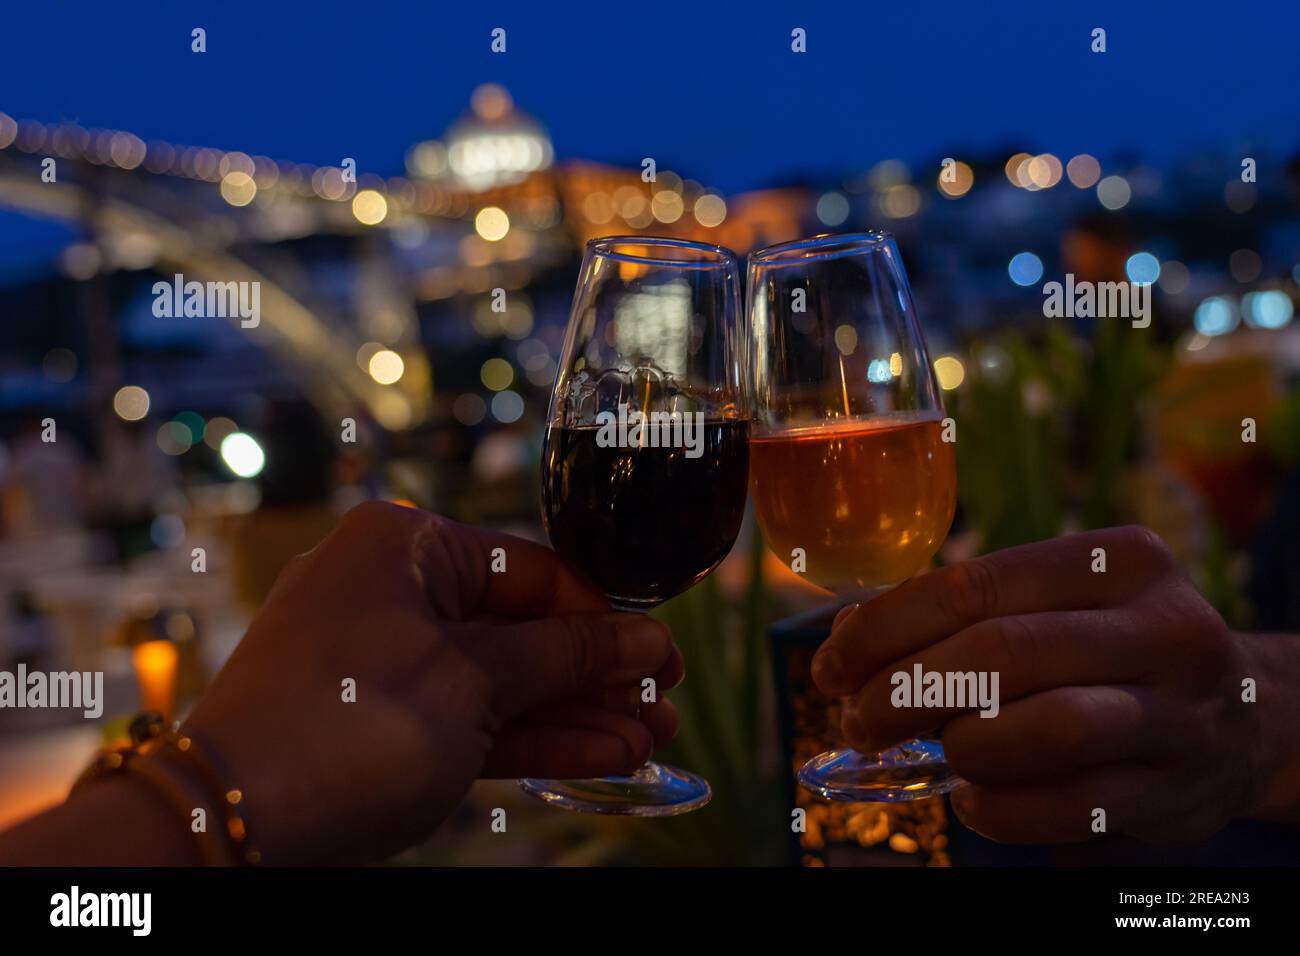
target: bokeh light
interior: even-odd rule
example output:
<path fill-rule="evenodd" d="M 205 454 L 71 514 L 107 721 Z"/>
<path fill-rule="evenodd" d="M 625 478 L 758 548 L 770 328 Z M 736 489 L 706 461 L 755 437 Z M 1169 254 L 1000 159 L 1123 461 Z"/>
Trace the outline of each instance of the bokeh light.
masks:
<path fill-rule="evenodd" d="M 920 194 L 913 186 L 904 184 L 891 187 L 884 192 L 880 199 L 882 211 L 891 218 L 906 218 L 915 214 L 920 209 Z"/>
<path fill-rule="evenodd" d="M 241 432 L 236 432 L 226 436 L 221 442 L 220 453 L 222 460 L 233 473 L 242 478 L 251 478 L 261 473 L 265 464 L 265 454 L 259 443 L 249 434 Z"/>
<path fill-rule="evenodd" d="M 138 421 L 144 419 L 149 412 L 150 404 L 150 396 L 144 388 L 133 385 L 127 385 L 118 389 L 113 398 L 113 409 L 120 418 L 126 421 Z"/>
<path fill-rule="evenodd" d="M 370 356 L 367 366 L 368 373 L 377 383 L 385 385 L 392 384 L 400 380 L 405 370 L 405 363 L 399 354 L 389 349 L 380 349 Z"/>
<path fill-rule="evenodd" d="M 183 423 L 173 420 L 162 424 L 157 432 L 156 441 L 159 448 L 166 454 L 170 456 L 178 456 L 189 450 L 193 443 L 192 431 Z"/>
<path fill-rule="evenodd" d="M 850 206 L 848 200 L 841 192 L 827 192 L 820 196 L 816 205 L 816 215 L 821 223 L 828 226 L 839 226 L 847 220 L 850 212 Z"/>
<path fill-rule="evenodd" d="M 376 225 L 384 221 L 388 213 L 388 203 L 384 196 L 375 190 L 360 190 L 352 200 L 352 212 L 357 221 L 365 225 Z"/>
<path fill-rule="evenodd" d="M 503 358 L 496 357 L 486 360 L 482 365 L 480 371 L 480 378 L 484 386 L 490 390 L 496 392 L 509 388 L 514 378 L 514 370 L 511 364 Z"/>
<path fill-rule="evenodd" d="M 1149 252 L 1141 251 L 1129 257 L 1126 263 L 1126 274 L 1130 282 L 1142 285 L 1148 285 L 1156 282 L 1160 275 L 1161 265 L 1158 259 Z"/>
<path fill-rule="evenodd" d="M 1021 152 L 1013 155 L 1007 161 L 1004 168 L 1005 175 L 1011 184 L 1018 187 L 1025 187 L 1030 184 L 1022 171 L 1025 164 L 1032 158 L 1030 154 Z"/>
<path fill-rule="evenodd" d="M 60 255 L 60 267 L 68 277 L 77 280 L 86 280 L 96 275 L 102 265 L 103 257 L 95 243 L 87 242 L 75 242 L 68 245 Z"/>
<path fill-rule="evenodd" d="M 1111 211 L 1121 209 L 1129 203 L 1132 193 L 1128 182 L 1123 176 L 1113 175 L 1101 179 L 1097 186 L 1097 193 L 1098 199 L 1102 206 Z"/>
<path fill-rule="evenodd" d="M 1035 189 L 1045 189 L 1054 187 L 1060 181 L 1062 174 L 1062 164 L 1057 157 L 1049 153 L 1044 153 L 1029 160 L 1024 166 L 1024 175 Z"/>
<path fill-rule="evenodd" d="M 1236 328 L 1239 322 L 1239 317 L 1235 303 L 1231 299 L 1221 296 L 1212 296 L 1199 303 L 1194 315 L 1194 324 L 1197 331 L 1203 335 L 1212 337 L 1224 334 Z"/>
<path fill-rule="evenodd" d="M 874 384 L 882 384 L 887 383 L 892 380 L 894 376 L 888 359 L 877 358 L 871 360 L 868 364 L 866 379 Z"/>
<path fill-rule="evenodd" d="M 704 227 L 715 227 L 719 225 L 725 220 L 727 211 L 726 204 L 722 197 L 714 194 L 705 194 L 696 199 L 694 206 L 694 213 L 696 220 Z"/>
<path fill-rule="evenodd" d="M 190 437 L 190 443 L 194 444 L 202 441 L 206 430 L 206 423 L 202 415 L 192 410 L 187 410 L 178 413 L 173 417 L 173 421 L 183 426 L 188 430 Z"/>
<path fill-rule="evenodd" d="M 950 199 L 960 198 L 970 191 L 974 182 L 974 176 L 972 168 L 964 162 L 956 161 L 947 168 L 941 170 L 937 178 L 937 187 L 941 194 Z"/>
<path fill-rule="evenodd" d="M 1088 189 L 1095 185 L 1100 177 L 1100 164 L 1095 158 L 1088 154 L 1081 154 L 1072 158 L 1067 165 L 1066 172 L 1068 179 L 1077 189 Z"/>
<path fill-rule="evenodd" d="M 494 206 L 488 206 L 479 211 L 475 219 L 475 229 L 479 236 L 488 241 L 495 242 L 505 238 L 510 228 L 510 221 L 508 216 L 501 208 Z"/>
<path fill-rule="evenodd" d="M 858 339 L 857 329 L 850 325 L 844 324 L 837 327 L 834 333 L 834 341 L 840 352 L 846 356 L 851 354 L 856 350 Z"/>
<path fill-rule="evenodd" d="M 508 424 L 517 421 L 522 415 L 525 407 L 522 397 L 513 391 L 506 390 L 500 392 L 494 396 L 491 402 L 491 409 L 493 417 L 499 421 Z"/>
<path fill-rule="evenodd" d="M 1033 285 L 1041 279 L 1044 272 L 1042 260 L 1032 252 L 1025 251 L 1015 254 L 1008 264 L 1008 273 L 1012 281 L 1019 286 L 1025 287 Z"/>
<path fill-rule="evenodd" d="M 611 221 L 616 213 L 610 195 L 603 191 L 597 190 L 589 193 L 583 200 L 582 208 L 584 217 L 594 225 L 603 225 Z"/>
<path fill-rule="evenodd" d="M 241 207 L 249 205 L 255 197 L 257 192 L 257 186 L 250 174 L 240 171 L 233 171 L 226 174 L 220 182 L 220 191 L 223 199 L 232 206 Z"/>
<path fill-rule="evenodd" d="M 650 206 L 652 215 L 659 221 L 666 224 L 671 224 L 680 219 L 684 212 L 684 203 L 680 194 L 672 190 L 665 189 L 657 191 L 652 198 Z"/>
<path fill-rule="evenodd" d="M 959 387 L 965 379 L 965 371 L 963 363 L 955 355 L 944 355 L 935 359 L 933 365 L 940 387 L 946 391 L 952 391 Z"/>
<path fill-rule="evenodd" d="M 226 437 L 238 431 L 238 426 L 233 420 L 224 416 L 218 416 L 208 420 L 204 428 L 203 437 L 203 443 L 214 451 L 220 451 L 221 444 Z"/>
<path fill-rule="evenodd" d="M 1276 289 L 1247 294 L 1243 299 L 1242 307 L 1243 318 L 1250 327 L 1273 330 L 1282 328 L 1290 323 L 1294 315 L 1294 304 L 1285 292 Z"/>

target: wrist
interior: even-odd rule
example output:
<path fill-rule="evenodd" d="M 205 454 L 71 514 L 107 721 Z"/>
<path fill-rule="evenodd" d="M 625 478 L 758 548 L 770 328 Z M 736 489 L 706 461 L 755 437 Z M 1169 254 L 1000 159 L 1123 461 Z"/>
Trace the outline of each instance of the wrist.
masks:
<path fill-rule="evenodd" d="M 203 848 L 205 863 L 219 866 L 256 864 L 261 862 L 261 851 L 249 842 L 243 790 L 229 785 L 224 769 L 214 759 L 210 750 L 189 734 L 172 732 L 167 739 L 133 764 L 136 774 L 153 781 L 173 798 Z"/>
<path fill-rule="evenodd" d="M 291 794 L 286 790 L 298 781 L 286 771 L 287 759 L 269 735 L 232 734 L 219 722 L 193 716 L 181 726 L 180 733 L 191 737 L 195 744 L 193 758 L 169 748 L 158 755 L 193 769 L 201 761 L 205 766 L 205 777 L 220 799 L 233 792 L 239 795 L 239 802 L 233 807 L 245 824 L 248 845 L 257 850 L 257 862 L 272 865 L 301 862 L 301 854 L 295 838 L 299 815 L 284 811 L 288 807 L 309 805 L 310 793 Z"/>
<path fill-rule="evenodd" d="M 135 784 L 137 801 L 144 791 L 152 795 L 152 810 L 163 807 L 169 817 L 185 825 L 202 864 L 216 866 L 255 864 L 261 861 L 261 852 L 249 843 L 241 789 L 229 786 L 219 758 L 215 758 L 208 747 L 191 733 L 167 729 L 161 713 L 145 711 L 131 722 L 131 747 L 105 749 L 83 772 L 72 788 L 72 797 L 125 779 Z"/>
<path fill-rule="evenodd" d="M 197 866 L 203 861 L 183 819 L 148 785 L 125 774 L 105 779 L 71 794 L 64 803 L 5 832 L 0 848 L 0 866 Z"/>
<path fill-rule="evenodd" d="M 103 820 L 104 829 L 119 829 L 124 842 L 125 857 L 119 865 L 201 866 L 205 861 L 195 840 L 188 821 L 149 783 L 130 774 L 124 774 L 105 780 L 72 795 L 69 801 L 78 814 L 87 813 Z M 113 835 L 108 841 L 115 846 L 119 839 Z"/>
<path fill-rule="evenodd" d="M 1288 634 L 1262 634 L 1238 633 L 1236 637 L 1245 665 L 1237 683 L 1237 694 L 1244 694 L 1243 681 L 1248 677 L 1255 682 L 1255 702 L 1241 705 L 1256 708 L 1256 719 L 1249 724 L 1255 728 L 1254 739 L 1243 744 L 1254 751 L 1256 785 L 1253 799 L 1244 816 L 1253 819 L 1300 824 L 1300 749 L 1294 744 L 1300 725 L 1300 636 Z"/>

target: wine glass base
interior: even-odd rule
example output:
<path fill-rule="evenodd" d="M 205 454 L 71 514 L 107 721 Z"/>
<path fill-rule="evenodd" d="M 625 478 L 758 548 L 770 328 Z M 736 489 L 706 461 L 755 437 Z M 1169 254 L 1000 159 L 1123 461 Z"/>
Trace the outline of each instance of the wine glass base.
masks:
<path fill-rule="evenodd" d="M 951 792 L 966 783 L 947 765 L 941 744 L 935 741 L 913 740 L 877 754 L 864 754 L 848 749 L 835 750 L 821 754 L 806 763 L 797 774 L 800 784 L 827 800 L 849 802 L 903 802 L 931 797 Z"/>
<path fill-rule="evenodd" d="M 519 781 L 521 789 L 553 806 L 578 812 L 645 817 L 673 816 L 692 811 L 706 805 L 711 799 L 711 787 L 702 777 L 667 765 L 649 762 L 632 775 L 580 780 L 557 780 L 523 779 Z"/>

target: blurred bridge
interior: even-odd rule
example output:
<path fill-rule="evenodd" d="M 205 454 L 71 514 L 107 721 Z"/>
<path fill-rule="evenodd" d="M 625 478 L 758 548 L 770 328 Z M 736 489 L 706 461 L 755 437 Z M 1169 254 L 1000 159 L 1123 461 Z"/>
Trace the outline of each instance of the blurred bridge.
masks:
<path fill-rule="evenodd" d="M 420 341 L 416 307 L 422 302 L 525 288 L 539 272 L 572 261 L 587 237 L 649 231 L 744 247 L 796 235 L 804 203 L 784 194 L 752 194 L 729 206 L 719 194 L 665 170 L 648 184 L 637 171 L 580 163 L 551 168 L 549 143 L 539 125 L 514 109 L 505 90 L 489 85 L 476 90 L 472 111 L 450 127 L 445 140 L 415 144 L 407 155 L 408 176 L 385 178 L 351 168 L 278 161 L 237 151 L 144 141 L 131 132 L 16 120 L 0 112 L 0 204 L 33 215 L 69 221 L 85 234 L 63 254 L 64 273 L 85 282 L 117 269 L 148 270 L 169 281 L 260 282 L 261 324 L 240 331 L 278 357 L 322 408 L 345 411 L 361 405 L 386 429 L 404 429 L 427 419 L 433 398 L 429 361 Z M 401 374 L 395 381 L 378 381 L 357 357 L 379 346 L 402 357 Z M 342 244 L 348 254 L 321 266 L 321 242 Z"/>

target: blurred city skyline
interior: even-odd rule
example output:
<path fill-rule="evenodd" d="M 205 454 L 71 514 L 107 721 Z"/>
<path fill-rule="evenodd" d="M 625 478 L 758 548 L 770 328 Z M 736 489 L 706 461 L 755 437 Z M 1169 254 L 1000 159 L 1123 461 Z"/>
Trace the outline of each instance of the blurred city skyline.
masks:
<path fill-rule="evenodd" d="M 399 174 L 408 147 L 443 134 L 481 82 L 499 82 L 547 128 L 558 160 L 584 159 L 634 167 L 646 156 L 725 194 L 791 182 L 830 182 L 890 158 L 930 162 L 939 154 L 969 159 L 1018 148 L 1163 163 L 1202 151 L 1242 148 L 1285 159 L 1300 143 L 1294 96 L 1300 73 L 1289 44 L 1300 13 L 1283 10 L 1273 20 L 1218 14 L 1213 22 L 1180 12 L 1102 3 L 1082 12 L 1014 3 L 994 12 L 956 9 L 935 15 L 896 10 L 745 10 L 691 8 L 689 18 L 619 6 L 570 25 L 534 9 L 410 8 L 363 18 L 349 5 L 324 3 L 307 12 L 240 3 L 192 11 L 149 2 L 125 14 L 75 3 L 10 12 L 12 44 L 0 69 L 1 108 L 15 118 L 127 130 L 140 136 L 327 165 L 355 157 L 359 173 Z M 0 281 L 51 269 L 71 236 L 67 227 L 0 209 Z M 808 30 L 808 54 L 790 52 L 790 30 Z M 190 52 L 190 29 L 207 30 L 207 53 Z M 1107 53 L 1090 52 L 1092 28 L 1107 29 Z M 506 53 L 490 52 L 491 30 L 506 29 Z"/>

